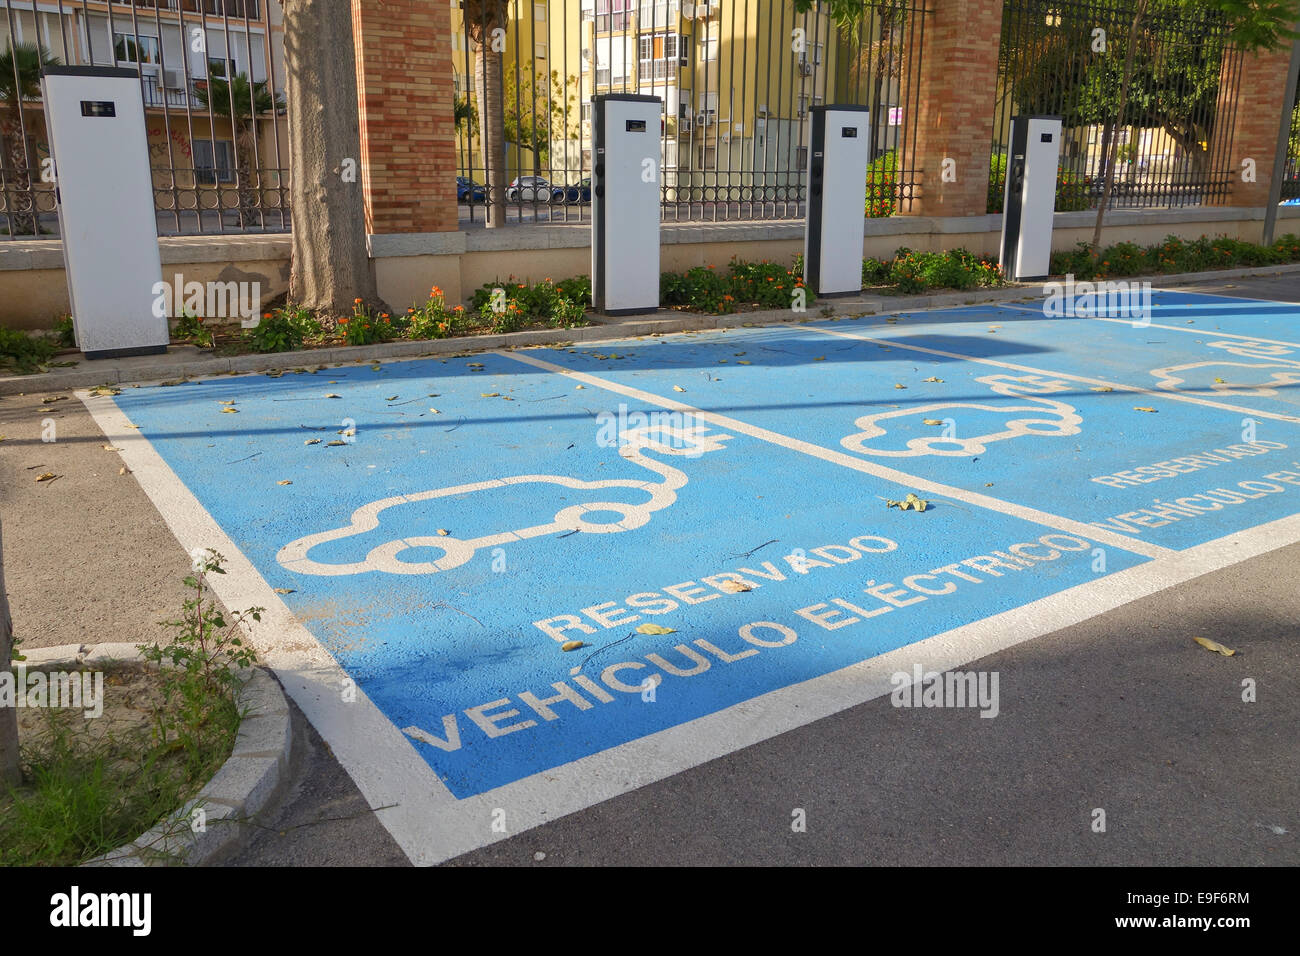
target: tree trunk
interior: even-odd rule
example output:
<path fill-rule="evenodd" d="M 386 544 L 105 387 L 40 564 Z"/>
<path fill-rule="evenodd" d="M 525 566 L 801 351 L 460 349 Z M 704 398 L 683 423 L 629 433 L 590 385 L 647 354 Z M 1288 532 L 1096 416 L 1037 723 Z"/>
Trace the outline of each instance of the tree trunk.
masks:
<path fill-rule="evenodd" d="M 258 199 L 259 189 L 258 164 L 250 126 L 245 126 L 242 122 L 233 128 L 232 133 L 236 156 L 238 213 L 241 228 L 250 228 L 260 223 L 259 212 L 260 203 Z"/>
<path fill-rule="evenodd" d="M 18 743 L 17 707 L 0 707 L 0 785 L 17 785 L 21 779 Z M 12 674 L 12 622 L 4 583 L 2 534 L 0 534 L 0 674 Z"/>
<path fill-rule="evenodd" d="M 491 29 L 485 29 L 483 39 L 475 53 L 476 88 L 483 164 L 488 190 L 486 212 L 486 227 L 495 228 L 505 225 L 505 199 L 506 175 L 504 121 L 504 93 L 501 55 L 491 51 Z"/>
<path fill-rule="evenodd" d="M 1117 126 L 1124 118 L 1132 76 L 1134 59 L 1140 24 L 1149 0 L 1138 0 L 1128 39 L 1125 63 L 1116 118 L 1112 126 Z M 1091 250 L 1094 257 L 1099 253 L 1104 215 L 1112 195 L 1115 177 L 1108 172 L 1114 168 L 1119 138 L 1112 133 L 1105 165 L 1107 172 L 1103 193 L 1099 203 Z"/>
<path fill-rule="evenodd" d="M 292 256 L 289 299 L 294 305 L 336 316 L 352 315 L 355 297 L 376 311 L 387 309 L 379 299 L 372 266 L 368 253 L 363 190 L 360 173 L 360 142 L 355 50 L 352 28 L 351 5 L 337 0 L 284 0 L 286 95 L 288 114 Z"/>

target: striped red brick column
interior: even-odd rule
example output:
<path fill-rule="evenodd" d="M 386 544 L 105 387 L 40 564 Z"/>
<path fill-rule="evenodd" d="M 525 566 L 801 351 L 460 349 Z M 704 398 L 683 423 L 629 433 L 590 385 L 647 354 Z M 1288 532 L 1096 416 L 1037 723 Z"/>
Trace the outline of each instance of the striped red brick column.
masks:
<path fill-rule="evenodd" d="M 915 48 L 906 52 L 912 57 L 920 55 L 918 84 L 914 101 L 919 112 L 915 146 L 901 157 L 900 177 L 911 168 L 918 183 L 912 208 L 902 212 L 913 215 L 944 216 L 982 215 L 986 213 L 988 177 L 996 90 L 1003 0 L 927 0 L 923 31 L 913 30 Z M 951 160 L 946 178 L 944 160 Z"/>
<path fill-rule="evenodd" d="M 1290 45 L 1277 50 L 1243 54 L 1239 77 L 1233 77 L 1224 71 L 1217 102 L 1214 138 L 1230 137 L 1231 147 L 1228 157 L 1229 185 L 1225 205 L 1239 207 L 1262 207 L 1267 204 L 1290 59 Z M 1253 160 L 1253 182 L 1243 178 L 1244 160 Z M 1211 143 L 1211 156 L 1216 153 Z"/>
<path fill-rule="evenodd" d="M 458 228 L 455 183 L 454 97 L 449 4 L 424 0 L 353 0 L 352 9 L 357 65 L 361 142 L 360 172 L 365 194 L 367 232 L 373 234 L 454 231 Z"/>

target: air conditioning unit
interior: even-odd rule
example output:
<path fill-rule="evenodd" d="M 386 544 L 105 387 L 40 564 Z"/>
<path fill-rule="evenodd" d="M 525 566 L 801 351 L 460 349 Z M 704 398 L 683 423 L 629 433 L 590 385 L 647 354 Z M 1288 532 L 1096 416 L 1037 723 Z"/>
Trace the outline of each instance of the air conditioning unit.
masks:
<path fill-rule="evenodd" d="M 167 70 L 164 72 L 166 88 L 172 90 L 182 90 L 186 88 L 186 77 L 184 71 L 178 70 Z"/>
<path fill-rule="evenodd" d="M 805 59 L 801 59 L 798 64 L 799 73 L 804 76 L 809 76 L 813 74 L 814 68 L 812 63 Z"/>
<path fill-rule="evenodd" d="M 695 4 L 688 2 L 683 2 L 680 7 L 682 19 L 691 20 L 695 18 Z"/>
<path fill-rule="evenodd" d="M 680 117 L 678 125 L 679 132 L 691 132 L 693 129 L 693 121 L 691 117 Z"/>
<path fill-rule="evenodd" d="M 695 121 L 697 125 L 704 126 L 711 125 L 714 121 L 714 115 L 710 112 L 701 112 L 696 115 Z"/>

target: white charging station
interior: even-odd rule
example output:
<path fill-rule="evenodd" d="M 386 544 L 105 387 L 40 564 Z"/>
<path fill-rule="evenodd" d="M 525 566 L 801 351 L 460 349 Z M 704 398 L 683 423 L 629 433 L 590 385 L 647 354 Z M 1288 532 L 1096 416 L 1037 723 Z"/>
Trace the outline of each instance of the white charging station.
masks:
<path fill-rule="evenodd" d="M 867 167 L 871 140 L 868 107 L 848 105 L 829 105 L 812 108 L 804 257 L 804 282 L 813 293 L 821 297 L 858 294 L 861 289 Z"/>
<path fill-rule="evenodd" d="M 650 95 L 610 94 L 593 97 L 594 129 L 594 161 L 592 197 L 592 281 L 594 310 L 607 316 L 656 312 L 659 304 L 660 222 L 661 195 L 660 166 L 661 99 Z"/>
<path fill-rule="evenodd" d="M 1006 168 L 1005 197 L 1000 249 L 1000 263 L 1006 276 L 1017 281 L 1047 278 L 1050 272 L 1056 186 L 1062 128 L 1062 118 L 1054 116 L 1013 116 L 1011 127 L 1011 144 Z"/>
<path fill-rule="evenodd" d="M 45 116 L 54 166 L 59 224 L 77 345 L 88 359 L 165 352 L 169 339 L 167 316 L 154 315 L 155 288 L 162 280 L 150 159 L 139 74 L 133 69 L 47 66 L 41 80 Z"/>

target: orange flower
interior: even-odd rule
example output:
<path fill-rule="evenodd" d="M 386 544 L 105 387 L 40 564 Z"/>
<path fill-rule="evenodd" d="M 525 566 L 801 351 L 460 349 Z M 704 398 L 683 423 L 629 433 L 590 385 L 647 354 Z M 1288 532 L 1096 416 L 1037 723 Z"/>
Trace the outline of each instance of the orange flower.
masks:
<path fill-rule="evenodd" d="M 345 325 L 350 321 L 346 318 L 341 318 L 337 320 L 339 325 Z"/>
<path fill-rule="evenodd" d="M 360 304 L 362 303 L 362 299 L 358 297 L 354 299 L 354 304 Z"/>
<path fill-rule="evenodd" d="M 407 312 L 410 314 L 414 313 L 414 308 L 408 308 Z"/>
<path fill-rule="evenodd" d="M 268 312 L 263 314 L 263 318 L 266 319 L 270 319 L 272 316 L 270 312 Z"/>
<path fill-rule="evenodd" d="M 389 314 L 385 312 L 386 313 L 381 313 L 381 317 L 385 319 L 389 319 Z"/>
<path fill-rule="evenodd" d="M 435 285 L 431 289 L 433 296 L 439 296 L 443 295 L 443 291 Z"/>
<path fill-rule="evenodd" d="M 458 305 L 453 308 L 453 312 L 465 312 L 464 306 Z"/>

